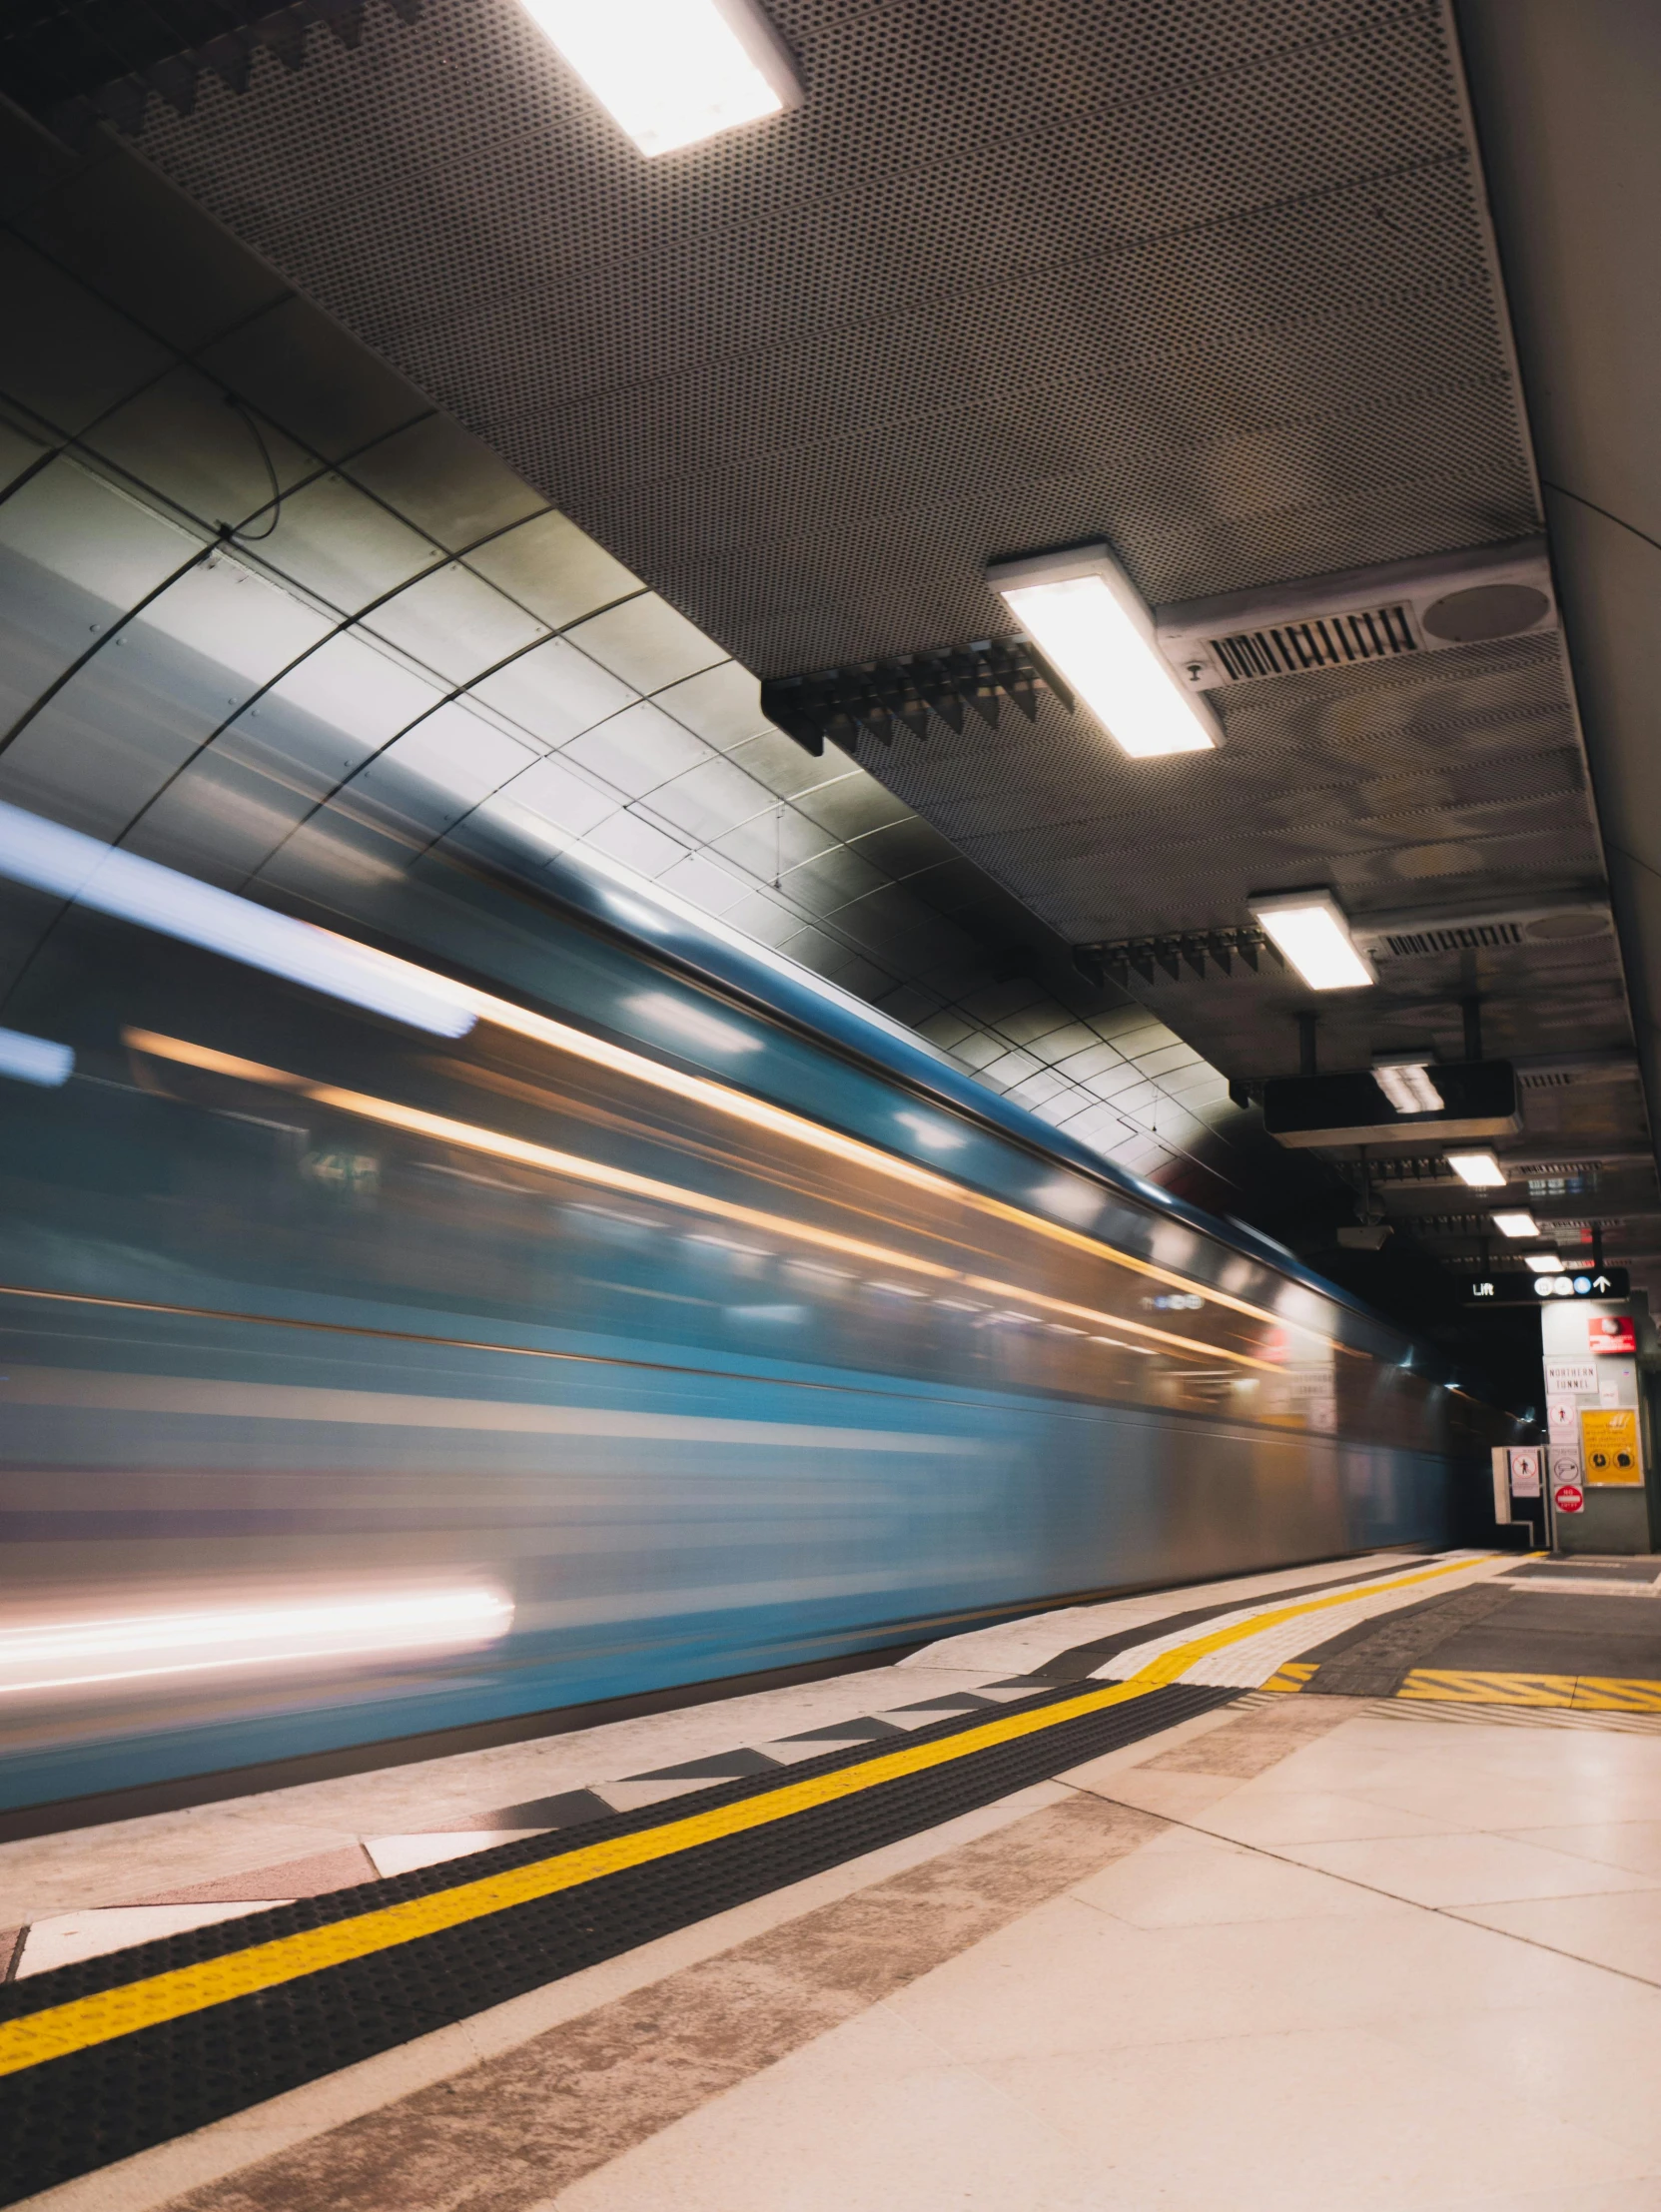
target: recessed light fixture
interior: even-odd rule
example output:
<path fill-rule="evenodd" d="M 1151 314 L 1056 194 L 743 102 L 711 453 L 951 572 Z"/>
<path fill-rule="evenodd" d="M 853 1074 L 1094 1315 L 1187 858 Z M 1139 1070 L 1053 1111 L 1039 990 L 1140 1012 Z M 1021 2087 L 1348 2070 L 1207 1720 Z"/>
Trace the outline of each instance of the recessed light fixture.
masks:
<path fill-rule="evenodd" d="M 1290 893 L 1253 895 L 1247 902 L 1253 918 L 1310 990 L 1325 991 L 1368 987 L 1377 981 L 1370 963 L 1354 944 L 1347 921 L 1332 894 L 1322 889 Z"/>
<path fill-rule="evenodd" d="M 1533 1216 L 1528 1210 L 1495 1211 L 1491 1217 L 1496 1227 L 1508 1238 L 1536 1237 L 1540 1232 Z"/>
<path fill-rule="evenodd" d="M 1404 1114 L 1441 1111 L 1446 1102 L 1428 1072 L 1429 1062 L 1425 1055 L 1400 1054 L 1381 1056 L 1374 1061 L 1372 1073 L 1379 1089 L 1396 1112 Z"/>
<path fill-rule="evenodd" d="M 1536 1274 L 1547 1275 L 1556 1275 L 1564 1272 L 1564 1264 L 1560 1256 L 1555 1251 L 1544 1253 L 1532 1253 L 1524 1255 L 1526 1266 Z"/>
<path fill-rule="evenodd" d="M 1104 543 L 1065 552 L 997 563 L 988 569 L 988 578 L 1040 650 L 1092 710 L 1127 755 L 1146 758 L 1212 749 L 1221 731 L 1206 701 L 1189 694 L 1157 646 L 1151 612 Z"/>
<path fill-rule="evenodd" d="M 1445 1155 L 1448 1164 L 1466 1184 L 1475 1187 L 1503 1187 L 1509 1178 L 1491 1150 L 1450 1152 Z"/>
<path fill-rule="evenodd" d="M 527 14 L 645 156 L 654 158 L 800 104 L 802 95 L 789 53 L 768 19 L 750 0 L 521 0 Z"/>

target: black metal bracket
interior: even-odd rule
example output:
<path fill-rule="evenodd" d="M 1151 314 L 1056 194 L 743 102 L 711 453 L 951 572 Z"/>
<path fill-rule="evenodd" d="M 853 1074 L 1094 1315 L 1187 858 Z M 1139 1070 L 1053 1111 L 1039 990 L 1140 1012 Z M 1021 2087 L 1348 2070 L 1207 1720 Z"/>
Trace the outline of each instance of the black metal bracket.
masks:
<path fill-rule="evenodd" d="M 996 730 L 1006 701 L 1032 722 L 1036 720 L 1042 691 L 1049 691 L 1070 714 L 1075 707 L 1074 695 L 1025 638 L 1015 637 L 837 667 L 810 674 L 763 679 L 760 706 L 769 720 L 813 756 L 821 756 L 827 740 L 854 754 L 862 734 L 889 746 L 901 725 L 925 740 L 935 718 L 957 735 L 972 715 Z"/>
<path fill-rule="evenodd" d="M 1285 966 L 1280 954 L 1259 928 L 1244 927 L 1141 937 L 1079 945 L 1072 949 L 1072 960 L 1081 975 L 1100 989 L 1110 982 L 1128 990 L 1133 975 L 1146 984 L 1184 981 L 1186 975 L 1204 981 L 1211 972 L 1232 978 L 1237 960 L 1246 972 L 1256 976 L 1264 953 L 1279 967 Z"/>

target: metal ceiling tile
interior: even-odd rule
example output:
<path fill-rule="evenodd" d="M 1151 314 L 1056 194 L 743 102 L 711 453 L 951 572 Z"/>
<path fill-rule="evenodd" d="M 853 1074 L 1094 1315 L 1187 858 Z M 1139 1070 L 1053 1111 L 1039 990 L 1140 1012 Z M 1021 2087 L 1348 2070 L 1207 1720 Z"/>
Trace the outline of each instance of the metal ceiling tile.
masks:
<path fill-rule="evenodd" d="M 56 269 L 40 253 L 11 236 L 0 234 L 0 283 L 9 311 L 0 321 L 0 387 L 10 399 L 61 431 L 76 434 L 118 401 L 165 371 L 172 358 L 158 342 Z"/>
<path fill-rule="evenodd" d="M 727 659 L 655 692 L 656 703 L 717 749 L 728 752 L 740 744 L 772 743 L 779 735 L 760 709 L 758 680 L 739 663 Z"/>
<path fill-rule="evenodd" d="M 641 700 L 570 742 L 563 751 L 629 798 L 639 798 L 710 759 L 708 748 L 652 703 Z"/>
<path fill-rule="evenodd" d="M 452 552 L 463 552 L 545 511 L 545 502 L 492 452 L 445 415 L 428 414 L 341 463 L 343 472 Z"/>
<path fill-rule="evenodd" d="M 311 481 L 283 499 L 274 531 L 258 540 L 261 559 L 344 614 L 356 614 L 444 560 L 440 549 L 338 474 Z"/>
<path fill-rule="evenodd" d="M 703 633 L 655 594 L 647 592 L 574 625 L 568 633 L 574 645 L 643 694 L 654 692 L 715 664 L 722 657 Z"/>
<path fill-rule="evenodd" d="M 468 684 L 513 655 L 524 653 L 546 633 L 544 624 L 464 567 L 452 563 L 416 580 L 363 618 L 363 629 L 388 641 L 452 685 Z"/>
<path fill-rule="evenodd" d="M 555 637 L 471 685 L 471 695 L 549 746 L 561 746 L 634 703 L 634 692 L 564 640 Z"/>
<path fill-rule="evenodd" d="M 325 459 L 336 460 L 356 452 L 431 410 L 401 375 L 357 345 L 309 301 L 290 296 L 203 349 L 197 357 L 200 366 Z"/>
<path fill-rule="evenodd" d="M 602 789 L 573 763 L 558 757 L 546 757 L 530 766 L 505 787 L 505 796 L 563 831 L 568 837 L 581 838 L 621 807 L 621 801 L 614 793 Z"/>
<path fill-rule="evenodd" d="M 566 516 L 549 510 L 472 549 L 466 564 L 553 628 L 560 628 L 645 588 L 633 575 Z"/>

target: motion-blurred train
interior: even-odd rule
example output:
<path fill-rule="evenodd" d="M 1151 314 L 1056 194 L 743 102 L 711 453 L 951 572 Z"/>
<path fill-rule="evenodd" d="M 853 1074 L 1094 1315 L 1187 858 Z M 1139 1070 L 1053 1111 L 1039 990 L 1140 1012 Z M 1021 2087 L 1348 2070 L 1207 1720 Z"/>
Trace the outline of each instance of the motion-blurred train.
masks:
<path fill-rule="evenodd" d="M 23 1807 L 923 1640 L 1055 1599 L 1446 1538 L 1450 1472 L 1502 1432 L 1425 1351 L 1246 1231 L 1222 1227 L 971 1083 L 915 1036 L 702 919 L 587 866 L 550 858 L 535 887 L 487 829 L 397 866 L 347 821 L 321 825 L 274 905 L 239 898 L 9 808 L 0 809 L 0 929 L 27 952 L 4 1008 L 0 1395 L 0 1806 Z"/>

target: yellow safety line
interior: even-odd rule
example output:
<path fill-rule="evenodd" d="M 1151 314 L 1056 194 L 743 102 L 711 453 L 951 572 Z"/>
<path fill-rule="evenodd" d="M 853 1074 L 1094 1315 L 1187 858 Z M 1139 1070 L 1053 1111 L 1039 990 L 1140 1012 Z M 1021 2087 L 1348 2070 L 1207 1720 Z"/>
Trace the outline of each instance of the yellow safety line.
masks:
<path fill-rule="evenodd" d="M 1468 1570 L 1476 1562 L 1464 1559 L 1389 1580 L 1282 1607 L 1205 1634 L 1153 1659 L 1132 1678 L 1034 1711 L 1010 1714 L 944 1740 L 907 1746 L 830 1774 L 792 1783 L 740 1803 L 690 1816 L 399 1903 L 72 2000 L 0 2025 L 0 2076 L 153 2026 L 722 1839 L 750 1831 L 1150 1694 L 1173 1683 L 1201 1658 L 1290 1619 Z"/>
<path fill-rule="evenodd" d="M 1661 1713 L 1661 1681 L 1543 1674 L 1480 1672 L 1460 1670 L 1413 1670 L 1394 1694 L 1397 1700 L 1540 1708 Z"/>

